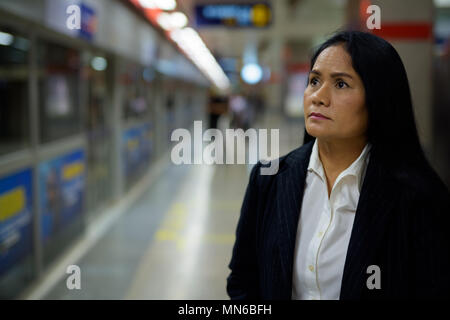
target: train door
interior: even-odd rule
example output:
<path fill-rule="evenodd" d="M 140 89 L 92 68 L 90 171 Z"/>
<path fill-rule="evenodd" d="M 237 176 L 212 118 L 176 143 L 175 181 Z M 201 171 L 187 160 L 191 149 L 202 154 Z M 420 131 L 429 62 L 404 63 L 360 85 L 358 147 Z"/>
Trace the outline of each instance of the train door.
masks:
<path fill-rule="evenodd" d="M 33 189 L 33 162 L 31 150 L 30 93 L 30 63 L 31 39 L 29 34 L 25 31 L 0 23 L 0 299 L 12 299 L 23 289 L 33 276 L 33 231 L 35 220 L 33 209 L 34 201 L 36 195 Z"/>
<path fill-rule="evenodd" d="M 87 107 L 85 117 L 85 122 L 87 137 L 87 209 L 92 218 L 111 198 L 113 182 L 112 165 L 113 144 L 112 125 L 112 73 L 112 60 L 100 53 L 86 52 L 84 59 L 84 69 L 85 87 L 87 91 L 85 103 Z"/>

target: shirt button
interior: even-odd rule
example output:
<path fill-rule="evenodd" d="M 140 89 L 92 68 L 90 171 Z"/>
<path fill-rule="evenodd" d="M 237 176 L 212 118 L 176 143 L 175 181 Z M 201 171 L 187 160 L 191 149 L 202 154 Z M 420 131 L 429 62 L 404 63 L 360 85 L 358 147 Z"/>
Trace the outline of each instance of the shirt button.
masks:
<path fill-rule="evenodd" d="M 314 270 L 314 269 L 313 265 L 309 265 L 309 267 L 308 267 L 311 272 L 315 271 Z"/>
<path fill-rule="evenodd" d="M 318 237 L 322 237 L 323 233 L 322 231 L 318 233 Z"/>

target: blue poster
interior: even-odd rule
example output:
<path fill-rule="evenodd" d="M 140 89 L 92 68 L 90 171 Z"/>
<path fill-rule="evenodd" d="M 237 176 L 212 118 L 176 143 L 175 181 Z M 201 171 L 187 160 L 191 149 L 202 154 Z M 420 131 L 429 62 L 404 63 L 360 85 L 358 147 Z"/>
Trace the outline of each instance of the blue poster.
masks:
<path fill-rule="evenodd" d="M 32 169 L 25 170 L 5 177 L 0 177 L 0 276 L 6 272 L 24 257 L 31 252 L 32 246 Z"/>
<path fill-rule="evenodd" d="M 95 34 L 96 34 L 98 26 L 98 18 L 95 10 L 91 7 L 83 3 L 82 2 L 80 6 L 81 16 L 81 28 L 79 31 L 79 36 L 84 39 L 91 41 L 93 40 Z"/>
<path fill-rule="evenodd" d="M 128 129 L 123 134 L 123 141 L 124 171 L 126 177 L 132 177 L 142 172 L 148 165 L 152 155 L 153 147 L 153 128 L 150 122 L 146 124 Z"/>
<path fill-rule="evenodd" d="M 124 166 L 125 176 L 129 177 L 135 172 L 136 172 L 140 164 L 140 150 L 141 138 L 140 140 L 141 133 L 139 128 L 132 128 L 127 130 L 123 133 L 124 161 Z"/>
<path fill-rule="evenodd" d="M 142 162 L 147 163 L 150 161 L 152 153 L 153 145 L 153 131 L 152 127 L 150 123 L 146 124 L 141 127 L 141 154 Z"/>
<path fill-rule="evenodd" d="M 44 245 L 55 235 L 64 230 L 74 219 L 82 214 L 85 185 L 85 156 L 83 150 L 78 150 L 69 154 L 50 160 L 39 165 L 39 177 L 40 191 L 39 202 L 41 210 L 41 235 Z"/>

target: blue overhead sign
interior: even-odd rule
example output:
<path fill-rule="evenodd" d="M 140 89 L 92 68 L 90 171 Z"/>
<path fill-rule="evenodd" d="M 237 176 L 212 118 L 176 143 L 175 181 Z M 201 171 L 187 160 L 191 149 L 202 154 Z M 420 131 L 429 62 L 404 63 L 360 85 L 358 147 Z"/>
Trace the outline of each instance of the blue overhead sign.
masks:
<path fill-rule="evenodd" d="M 195 6 L 196 20 L 196 25 L 200 27 L 203 26 L 215 26 L 238 27 L 255 27 L 260 28 L 269 26 L 272 20 L 272 13 L 270 5 L 264 2 L 256 2 L 258 3 L 246 4 L 201 4 Z"/>

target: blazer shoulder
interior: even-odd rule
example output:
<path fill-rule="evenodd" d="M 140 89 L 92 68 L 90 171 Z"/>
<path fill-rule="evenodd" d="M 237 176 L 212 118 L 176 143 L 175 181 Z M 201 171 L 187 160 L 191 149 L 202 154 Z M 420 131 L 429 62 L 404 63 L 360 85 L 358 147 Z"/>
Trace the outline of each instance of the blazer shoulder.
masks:
<path fill-rule="evenodd" d="M 448 188 L 433 168 L 430 166 L 421 168 L 415 167 L 409 167 L 396 175 L 397 180 L 402 190 L 407 193 L 412 201 L 416 203 L 420 202 L 423 203 L 433 203 L 438 206 L 450 206 L 450 193 Z"/>
<path fill-rule="evenodd" d="M 313 142 L 310 142 L 291 151 L 285 155 L 273 160 L 267 162 L 263 162 L 259 161 L 252 170 L 252 172 L 259 173 L 258 176 L 260 180 L 271 180 L 275 178 L 279 175 L 284 173 L 285 171 L 294 166 L 303 166 L 308 165 L 310 156 L 312 149 Z"/>

